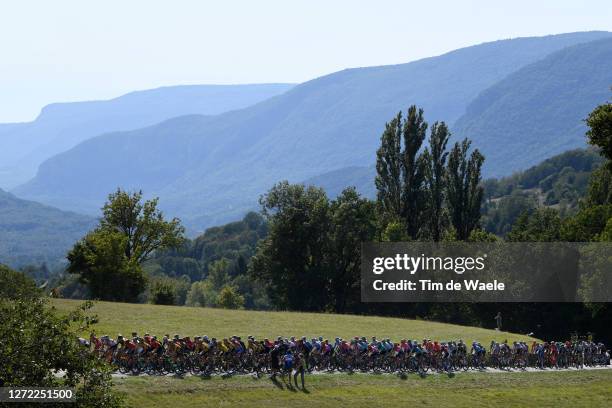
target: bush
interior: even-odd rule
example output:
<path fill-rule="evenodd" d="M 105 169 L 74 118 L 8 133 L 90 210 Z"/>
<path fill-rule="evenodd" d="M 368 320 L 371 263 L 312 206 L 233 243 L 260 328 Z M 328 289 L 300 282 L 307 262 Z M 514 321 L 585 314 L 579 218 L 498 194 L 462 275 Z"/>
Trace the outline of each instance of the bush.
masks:
<path fill-rule="evenodd" d="M 164 305 L 174 305 L 176 301 L 176 286 L 171 279 L 163 278 L 158 278 L 150 281 L 149 292 L 149 302 L 153 304 Z"/>
<path fill-rule="evenodd" d="M 218 298 L 217 305 L 222 308 L 229 309 L 238 309 L 244 307 L 244 297 L 238 293 L 238 292 L 234 287 L 230 286 L 226 286 L 221 289 Z"/>

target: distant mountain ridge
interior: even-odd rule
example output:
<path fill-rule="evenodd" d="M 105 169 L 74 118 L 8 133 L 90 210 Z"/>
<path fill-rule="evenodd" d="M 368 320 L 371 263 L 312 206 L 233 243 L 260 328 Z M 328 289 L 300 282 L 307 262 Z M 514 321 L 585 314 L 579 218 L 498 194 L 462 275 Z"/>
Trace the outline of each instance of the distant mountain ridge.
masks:
<path fill-rule="evenodd" d="M 249 85 L 191 85 L 173 86 L 133 92 L 108 100 L 62 103 L 56 103 L 45 106 L 38 117 L 32 122 L 0 124 L 0 187 L 11 188 L 26 181 L 34 176 L 40 163 L 50 157 L 74 147 L 79 143 L 100 134 L 115 131 L 130 130 L 152 125 L 174 117 L 191 114 L 215 115 L 233 110 L 244 108 L 289 90 L 294 85 L 288 84 L 251 84 Z"/>
<path fill-rule="evenodd" d="M 99 207 L 108 193 L 119 186 L 129 189 L 144 189 L 147 196 L 159 196 L 161 206 L 167 213 L 181 217 L 187 225 L 198 230 L 238 218 L 247 211 L 257 207 L 257 198 L 279 180 L 298 182 L 335 170 L 353 166 L 366 167 L 373 165 L 384 123 L 399 111 L 414 103 L 424 108 L 428 122 L 444 120 L 452 126 L 479 95 L 513 73 L 567 47 L 610 37 L 605 31 L 498 41 L 465 48 L 439 56 L 399 65 L 344 70 L 303 83 L 282 94 L 247 108 L 211 117 L 193 116 L 173 119 L 157 125 L 128 132 L 116 132 L 90 139 L 42 164 L 36 178 L 14 190 L 15 194 L 63 208 L 92 213 Z M 477 139 L 474 145 L 480 147 Z"/>
<path fill-rule="evenodd" d="M 50 266 L 63 262 L 69 248 L 89 230 L 95 226 L 96 218 L 61 210 L 30 201 L 22 200 L 0 189 L 0 263 L 15 267 L 34 264 L 46 263 Z"/>
<path fill-rule="evenodd" d="M 458 138 L 470 137 L 474 143 L 486 156 L 484 171 L 489 176 L 507 175 L 518 169 L 524 169 L 544 159 L 571 149 L 585 146 L 585 133 L 587 129 L 584 119 L 594 107 L 610 99 L 612 82 L 612 37 L 569 47 L 553 53 L 541 60 L 520 69 L 484 91 L 468 105 L 466 112 L 451 129 Z"/>

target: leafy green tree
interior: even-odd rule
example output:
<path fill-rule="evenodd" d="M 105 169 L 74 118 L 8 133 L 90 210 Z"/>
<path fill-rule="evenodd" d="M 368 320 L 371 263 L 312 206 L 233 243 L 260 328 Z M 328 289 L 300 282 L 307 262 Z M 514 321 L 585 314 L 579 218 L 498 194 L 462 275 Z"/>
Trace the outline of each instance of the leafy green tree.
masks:
<path fill-rule="evenodd" d="M 238 293 L 238 291 L 232 286 L 227 285 L 223 287 L 219 293 L 217 304 L 219 307 L 227 309 L 238 309 L 243 308 L 244 304 L 244 297 Z"/>
<path fill-rule="evenodd" d="M 377 201 L 381 214 L 386 218 L 399 218 L 403 215 L 402 194 L 403 189 L 402 184 L 402 148 L 401 144 L 402 136 L 402 117 L 401 112 L 390 122 L 385 124 L 385 130 L 381 137 L 381 145 L 376 154 L 377 158 L 376 166 L 377 174 L 375 179 L 375 183 L 377 191 Z"/>
<path fill-rule="evenodd" d="M 447 190 L 447 195 L 450 219 L 459 240 L 467 240 L 472 230 L 479 226 L 480 212 L 484 190 L 481 184 L 481 168 L 485 158 L 476 148 L 468 159 L 468 153 L 471 142 L 465 138 L 461 143 L 457 142 L 452 149 L 448 158 L 447 173 L 448 177 Z"/>
<path fill-rule="evenodd" d="M 224 258 L 213 262 L 209 268 L 209 273 L 207 279 L 215 290 L 219 290 L 227 284 L 228 284 L 230 280 L 229 273 L 230 264 L 228 260 Z"/>
<path fill-rule="evenodd" d="M 408 236 L 414 239 L 418 236 L 424 208 L 424 193 L 425 159 L 419 152 L 426 135 L 427 124 L 424 119 L 422 110 L 413 105 L 409 108 L 406 120 L 402 120 L 401 112 L 390 122 L 386 124 L 385 129 L 381 137 L 381 145 L 377 152 L 376 175 L 375 183 L 377 190 L 377 200 L 384 227 L 393 220 L 401 220 L 406 228 Z"/>
<path fill-rule="evenodd" d="M 387 224 L 382 234 L 382 242 L 398 242 L 409 241 L 410 237 L 407 235 L 406 228 L 401 221 L 397 220 L 393 220 Z"/>
<path fill-rule="evenodd" d="M 612 103 L 607 103 L 599 106 L 592 111 L 587 117 L 586 122 L 590 129 L 586 132 L 589 144 L 600 147 L 602 153 L 608 160 L 612 160 Z"/>
<path fill-rule="evenodd" d="M 138 296 L 146 287 L 146 278 L 140 266 L 126 257 L 124 249 L 126 244 L 126 237 L 118 232 L 98 229 L 91 232 L 74 246 L 67 256 L 69 263 L 67 269 L 69 273 L 78 275 L 81 283 L 86 285 L 92 298 L 113 301 L 136 301 Z"/>
<path fill-rule="evenodd" d="M 329 249 L 329 233 L 330 228 L 329 201 L 324 191 L 320 188 L 292 185 L 287 182 L 281 182 L 273 187 L 269 192 L 260 199 L 262 210 L 268 221 L 269 233 L 266 239 L 261 241 L 249 267 L 250 274 L 266 285 L 268 294 L 273 305 L 281 309 L 304 310 L 322 310 L 328 302 L 327 293 L 327 284 L 330 273 L 326 255 Z"/>
<path fill-rule="evenodd" d="M 422 228 L 423 216 L 425 209 L 425 191 L 424 187 L 426 162 L 424 156 L 418 154 L 421 149 L 424 140 L 426 136 L 427 124 L 424 119 L 423 110 L 413 105 L 408 110 L 407 118 L 404 124 L 403 135 L 404 150 L 402 155 L 403 181 L 402 201 L 404 209 L 401 215 L 405 221 L 408 235 L 414 239 L 418 238 Z"/>
<path fill-rule="evenodd" d="M 244 297 L 244 308 L 249 309 L 265 310 L 271 308 L 270 302 L 267 295 L 264 285 L 260 282 L 253 279 L 247 274 L 241 274 L 232 279 L 230 285 L 235 287 L 240 294 Z"/>
<path fill-rule="evenodd" d="M 519 216 L 525 213 L 529 213 L 535 210 L 538 204 L 535 198 L 527 194 L 522 193 L 520 190 L 514 190 L 511 194 L 498 199 L 494 202 L 488 202 L 483 205 L 481 213 L 482 213 L 481 222 L 483 228 L 500 236 L 505 236 L 512 228 Z"/>
<path fill-rule="evenodd" d="M 609 165 L 605 165 L 593 172 L 590 179 L 588 189 L 584 203 L 586 207 L 602 205 L 612 204 L 612 170 Z"/>
<path fill-rule="evenodd" d="M 507 236 L 507 240 L 511 242 L 552 242 L 561 240 L 561 231 L 562 221 L 558 211 L 550 208 L 540 208 L 530 213 L 526 212 L 521 215 Z"/>
<path fill-rule="evenodd" d="M 564 240 L 572 242 L 583 242 L 596 241 L 605 228 L 609 219 L 612 218 L 612 204 L 608 205 L 599 205 L 583 208 L 574 216 L 564 220 L 561 231 L 562 236 Z"/>
<path fill-rule="evenodd" d="M 427 193 L 427 213 L 429 236 L 434 241 L 439 241 L 446 226 L 445 206 L 446 168 L 446 162 L 448 154 L 446 148 L 450 135 L 448 128 L 444 122 L 439 123 L 437 122 L 432 125 L 429 141 L 429 147 L 425 149 L 424 158 L 426 164 L 425 177 L 425 181 Z"/>
<path fill-rule="evenodd" d="M 360 280 L 361 243 L 373 240 L 376 232 L 376 211 L 374 203 L 360 196 L 353 186 L 344 190 L 330 205 L 330 214 L 331 220 L 329 262 L 331 266 L 330 285 L 329 289 L 331 306 L 335 312 L 344 312 L 348 309 L 353 309 L 360 304 Z"/>
<path fill-rule="evenodd" d="M 114 193 L 110 194 L 102 210 L 103 216 L 100 222 L 100 229 L 104 231 L 117 231 L 127 238 L 124 246 L 125 254 L 127 258 L 140 264 L 149 257 L 153 251 L 171 248 L 179 248 L 184 240 L 184 228 L 176 217 L 169 221 L 164 220 L 162 212 L 157 208 L 158 202 L 157 198 L 142 202 L 142 192 L 129 193 L 119 189 Z"/>
<path fill-rule="evenodd" d="M 599 235 L 597 238 L 598 241 L 603 242 L 612 242 L 612 218 L 609 218 L 603 230 Z"/>
<path fill-rule="evenodd" d="M 593 174 L 585 202 L 587 206 L 606 205 L 612 203 L 612 103 L 606 103 L 595 108 L 589 115 L 586 120 L 589 129 L 586 134 L 590 144 L 599 147 L 601 155 L 605 157 L 607 161 L 604 165 Z"/>
<path fill-rule="evenodd" d="M 67 256 L 69 263 L 67 270 L 70 273 L 79 275 L 81 283 L 87 285 L 92 297 L 107 300 L 135 301 L 147 284 L 141 265 L 153 251 L 180 247 L 183 241 L 184 229 L 177 218 L 167 222 L 157 207 L 157 198 L 141 203 L 142 192 L 130 194 L 119 189 L 117 192 L 109 195 L 109 199 L 103 208 L 103 216 L 98 227 L 76 243 Z"/>

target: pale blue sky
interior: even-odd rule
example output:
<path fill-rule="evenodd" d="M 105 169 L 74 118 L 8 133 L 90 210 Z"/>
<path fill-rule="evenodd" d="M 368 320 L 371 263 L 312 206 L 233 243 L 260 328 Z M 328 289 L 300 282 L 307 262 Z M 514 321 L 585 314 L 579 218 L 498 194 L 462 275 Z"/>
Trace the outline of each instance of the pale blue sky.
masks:
<path fill-rule="evenodd" d="M 161 1 L 107 0 L 98 2 L 73 0 L 0 1 L 0 122 L 32 120 L 42 107 L 49 102 L 110 98 L 134 90 L 177 84 L 287 82 L 299 82 L 348 67 L 401 63 L 441 53 L 464 46 L 505 38 L 591 30 L 612 30 L 612 1 L 544 1 L 530 0 L 494 1 L 389 1 L 331 0 L 285 1 L 277 0 Z"/>

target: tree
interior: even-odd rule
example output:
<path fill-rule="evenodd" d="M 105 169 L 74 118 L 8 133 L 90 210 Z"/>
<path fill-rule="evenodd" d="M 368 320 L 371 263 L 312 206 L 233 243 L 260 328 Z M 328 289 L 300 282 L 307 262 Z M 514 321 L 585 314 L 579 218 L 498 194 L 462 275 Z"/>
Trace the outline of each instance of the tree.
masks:
<path fill-rule="evenodd" d="M 413 105 L 408 110 L 407 118 L 403 122 L 401 112 L 390 122 L 385 125 L 385 130 L 381 137 L 381 145 L 377 152 L 377 161 L 376 165 L 377 173 L 375 181 L 379 211 L 383 219 L 383 229 L 389 222 L 401 220 L 407 231 L 408 236 L 415 239 L 419 233 L 424 203 L 424 187 L 425 165 L 424 156 L 418 155 L 426 134 L 427 124 L 424 119 L 422 110 Z"/>
<path fill-rule="evenodd" d="M 445 188 L 447 179 L 446 174 L 446 162 L 448 154 L 446 148 L 450 135 L 448 128 L 444 122 L 439 123 L 437 122 L 432 125 L 429 143 L 429 148 L 425 148 L 424 159 L 426 164 L 425 179 L 427 194 L 427 214 L 429 234 L 432 240 L 436 242 L 440 240 L 445 227 Z"/>
<path fill-rule="evenodd" d="M 609 218 L 605 226 L 602 231 L 597 238 L 597 241 L 602 242 L 612 242 L 612 218 Z"/>
<path fill-rule="evenodd" d="M 588 141 L 591 145 L 598 146 L 601 150 L 602 155 L 609 160 L 612 160 L 612 103 L 607 103 L 598 106 L 589 114 L 586 120 L 589 129 L 586 133 Z"/>
<path fill-rule="evenodd" d="M 257 252 L 252 258 L 249 270 L 253 277 L 266 285 L 271 302 L 276 308 L 298 310 L 322 310 L 328 302 L 327 293 L 327 283 L 329 279 L 329 268 L 326 262 L 329 243 L 330 220 L 329 215 L 329 201 L 323 189 L 301 185 L 292 185 L 285 181 L 277 184 L 260 199 L 262 210 L 268 221 L 269 234 L 258 246 Z"/>
<path fill-rule="evenodd" d="M 599 205 L 603 205 L 612 204 L 612 168 L 608 165 L 603 165 L 592 173 L 589 182 L 588 189 L 584 203 L 585 207 L 589 207 Z"/>
<path fill-rule="evenodd" d="M 471 143 L 468 139 L 464 139 L 461 143 L 456 142 L 448 157 L 447 173 L 448 177 L 447 190 L 447 195 L 450 219 L 459 240 L 467 240 L 472 230 L 478 227 L 480 218 L 480 211 L 483 195 L 483 188 L 481 184 L 481 168 L 484 161 L 484 157 L 476 148 L 472 153 L 468 160 L 468 153 Z"/>
<path fill-rule="evenodd" d="M 375 179 L 375 183 L 377 191 L 377 201 L 381 214 L 385 217 L 399 219 L 403 215 L 402 204 L 402 156 L 401 149 L 402 117 L 400 112 L 391 122 L 385 124 L 385 130 L 381 137 L 381 145 L 376 154 L 377 158 L 376 166 L 377 174 Z"/>
<path fill-rule="evenodd" d="M 212 262 L 209 268 L 209 273 L 207 279 L 215 290 L 219 290 L 228 283 L 230 279 L 229 274 L 229 269 L 230 265 L 229 261 L 225 258 L 220 258 L 222 259 Z"/>
<path fill-rule="evenodd" d="M 119 189 L 117 192 L 109 195 L 109 199 L 103 208 L 103 216 L 97 228 L 88 234 L 74 246 L 67 256 L 69 263 L 67 272 L 79 275 L 80 281 L 88 286 L 92 297 L 107 300 L 135 301 L 147 284 L 141 265 L 153 251 L 180 247 L 183 241 L 184 229 L 177 218 L 167 222 L 157 207 L 157 198 L 141 203 L 142 192 L 130 194 Z"/>
<path fill-rule="evenodd" d="M 385 228 L 383 232 L 381 237 L 383 242 L 398 242 L 409 241 L 410 237 L 407 236 L 406 228 L 401 221 L 395 220 L 388 223 Z"/>
<path fill-rule="evenodd" d="M 244 297 L 238 293 L 238 291 L 232 286 L 227 285 L 223 287 L 219 293 L 218 299 L 217 303 L 219 307 L 227 309 L 241 309 L 244 305 Z"/>
<path fill-rule="evenodd" d="M 87 234 L 85 238 L 75 244 L 72 250 L 68 253 L 67 258 L 69 262 L 67 269 L 69 273 L 78 275 L 80 283 L 86 285 L 92 298 L 113 301 L 136 301 L 138 296 L 146 287 L 146 278 L 139 264 L 127 258 L 125 254 L 126 237 L 119 232 L 97 229 Z"/>
<path fill-rule="evenodd" d="M 174 248 L 179 248 L 184 240 L 184 228 L 176 217 L 169 221 L 164 220 L 162 212 L 157 208 L 158 198 L 145 201 L 142 205 L 142 191 L 131 194 L 119 189 L 114 193 L 110 194 L 102 210 L 103 216 L 100 222 L 100 229 L 107 231 L 117 231 L 127 238 L 124 247 L 126 257 L 140 264 L 155 250 Z"/>
<path fill-rule="evenodd" d="M 590 113 L 586 120 L 589 129 L 586 133 L 589 143 L 600 148 L 600 154 L 606 158 L 607 162 L 592 174 L 585 203 L 586 206 L 604 205 L 612 203 L 612 104 L 608 103 L 598 106 Z"/>
<path fill-rule="evenodd" d="M 348 187 L 330 204 L 330 215 L 331 219 L 329 263 L 331 267 L 330 282 L 330 305 L 335 312 L 344 312 L 348 309 L 353 309 L 360 304 L 361 261 L 361 243 L 373 240 L 376 232 L 375 207 L 371 201 L 361 197 L 353 187 Z"/>
<path fill-rule="evenodd" d="M 588 242 L 598 240 L 598 236 L 603 232 L 609 219 L 612 218 L 612 204 L 606 205 L 597 205 L 589 207 L 585 206 L 575 215 L 565 220 L 562 225 L 561 232 L 563 240 L 573 242 Z"/>
<path fill-rule="evenodd" d="M 562 221 L 558 211 L 550 208 L 540 208 L 530 213 L 525 211 L 517 220 L 511 231 L 507 235 L 508 242 L 552 242 L 561 240 L 561 229 Z"/>
<path fill-rule="evenodd" d="M 408 110 L 407 120 L 404 124 L 403 132 L 404 150 L 402 155 L 403 181 L 402 201 L 403 205 L 403 209 L 402 216 L 405 221 L 408 235 L 413 239 L 417 238 L 421 230 L 425 205 L 425 193 L 424 186 L 426 161 L 423 155 L 417 156 L 420 150 L 426 136 L 427 124 L 424 120 L 422 109 L 418 109 L 413 105 Z"/>

